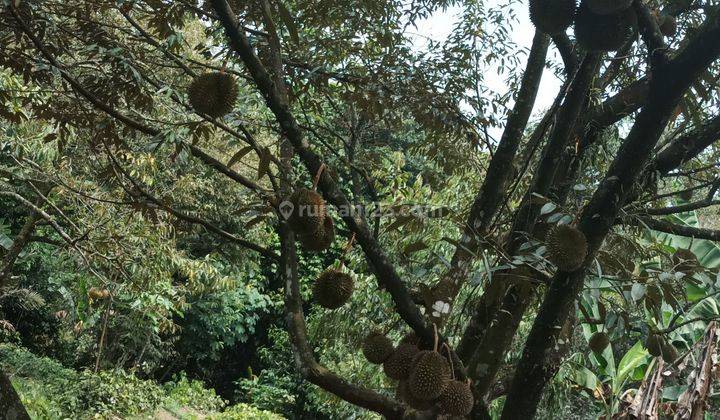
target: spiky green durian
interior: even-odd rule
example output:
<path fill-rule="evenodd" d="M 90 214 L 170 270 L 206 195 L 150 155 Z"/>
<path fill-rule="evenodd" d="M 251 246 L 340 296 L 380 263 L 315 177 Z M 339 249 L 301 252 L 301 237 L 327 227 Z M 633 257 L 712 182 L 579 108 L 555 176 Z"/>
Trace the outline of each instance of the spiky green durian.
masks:
<path fill-rule="evenodd" d="M 392 342 L 386 335 L 376 331 L 374 331 L 367 335 L 363 342 L 362 351 L 368 361 L 375 364 L 381 364 L 391 356 L 395 350 Z"/>
<path fill-rule="evenodd" d="M 229 74 L 221 72 L 209 72 L 198 76 L 193 80 L 188 89 L 188 95 L 190 103 L 193 108 L 197 113 L 207 115 L 213 118 L 223 117 L 232 111 L 238 96 L 238 88 L 234 77 Z"/>
<path fill-rule="evenodd" d="M 397 398 L 404 402 L 411 407 L 417 410 L 423 411 L 431 409 L 434 405 L 433 401 L 428 401 L 419 399 L 413 396 L 409 390 L 408 381 L 406 380 L 400 380 L 396 392 Z"/>
<path fill-rule="evenodd" d="M 402 380 L 407 379 L 410 373 L 414 357 L 415 357 L 419 350 L 414 344 L 408 343 L 400 343 L 393 353 L 384 361 L 383 366 L 384 371 L 387 376 L 392 379 Z"/>
<path fill-rule="evenodd" d="M 576 5 L 575 0 L 530 0 L 530 8 L 529 6 L 530 19 L 536 28 L 542 32 L 548 34 L 554 34 L 564 32 L 572 23 L 575 17 Z"/>
<path fill-rule="evenodd" d="M 449 365 L 444 357 L 440 354 L 434 351 L 421 351 L 416 358 L 409 377 L 408 385 L 413 396 L 422 400 L 432 400 L 438 398 L 446 388 L 450 380 L 451 373 Z"/>
<path fill-rule="evenodd" d="M 659 334 L 652 333 L 646 338 L 645 346 L 649 353 L 653 356 L 658 357 L 662 355 L 662 349 L 665 344 L 664 338 Z"/>
<path fill-rule="evenodd" d="M 441 394 L 438 402 L 441 409 L 445 414 L 449 414 L 455 416 L 466 416 L 471 412 L 474 404 L 474 398 L 469 383 L 455 380 L 451 380 L 445 389 Z"/>
<path fill-rule="evenodd" d="M 325 217 L 322 229 L 319 229 L 313 232 L 305 234 L 299 234 L 298 239 L 301 243 L 304 249 L 314 252 L 320 252 L 330 247 L 335 237 L 335 232 L 333 219 L 329 215 Z"/>
<path fill-rule="evenodd" d="M 316 281 L 313 288 L 313 295 L 316 301 L 322 306 L 329 309 L 335 309 L 345 304 L 350 298 L 354 289 L 354 282 L 352 277 L 348 274 L 336 269 L 328 269 L 321 274 Z"/>
<path fill-rule="evenodd" d="M 292 228 L 300 235 L 310 236 L 314 235 L 318 239 L 322 238 L 325 221 L 327 216 L 326 211 L 326 205 L 322 196 L 315 191 L 305 188 L 299 188 L 291 195 L 290 200 L 292 204 L 292 210 L 289 215 L 288 220 Z"/>
<path fill-rule="evenodd" d="M 594 51 L 616 51 L 633 35 L 637 20 L 637 16 L 632 8 L 613 14 L 603 15 L 592 12 L 587 4 L 587 0 L 583 0 L 580 5 L 575 21 L 574 29 L 578 44 L 587 50 Z"/>
<path fill-rule="evenodd" d="M 579 268 L 582 264 L 587 254 L 587 242 L 583 233 L 576 228 L 565 224 L 555 226 L 548 236 L 547 243 L 548 257 L 557 267 L 561 271 L 573 271 Z"/>
<path fill-rule="evenodd" d="M 601 353 L 609 345 L 610 341 L 608 335 L 604 332 L 597 332 L 589 339 L 589 347 L 592 351 L 596 353 Z"/>

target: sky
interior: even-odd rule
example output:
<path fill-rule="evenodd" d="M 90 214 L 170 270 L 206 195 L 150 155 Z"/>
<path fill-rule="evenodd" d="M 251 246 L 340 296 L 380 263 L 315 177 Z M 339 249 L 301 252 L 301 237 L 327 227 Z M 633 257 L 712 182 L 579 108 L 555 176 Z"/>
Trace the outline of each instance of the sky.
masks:
<path fill-rule="evenodd" d="M 409 31 L 418 34 L 412 37 L 415 47 L 421 49 L 427 46 L 427 37 L 440 42 L 445 40 L 449 34 L 460 9 L 454 7 L 443 11 L 437 12 L 428 18 L 417 22 L 417 27 Z M 511 32 L 513 41 L 519 46 L 526 49 L 530 48 L 535 30 L 529 18 L 526 2 L 516 3 L 514 5 L 519 22 L 515 24 Z M 561 83 L 547 67 L 542 78 L 533 113 L 534 116 L 541 110 L 546 109 L 551 105 L 560 87 Z M 504 81 L 504 77 L 491 70 L 485 74 L 485 81 L 489 87 L 495 91 L 504 93 L 509 89 Z M 497 139 L 501 133 L 501 128 L 496 128 L 489 133 Z M 559 55 L 552 45 L 548 56 L 554 55 L 559 60 Z M 524 68 L 528 54 L 524 54 L 521 65 Z M 497 0 L 489 0 L 488 4 L 490 8 Z"/>

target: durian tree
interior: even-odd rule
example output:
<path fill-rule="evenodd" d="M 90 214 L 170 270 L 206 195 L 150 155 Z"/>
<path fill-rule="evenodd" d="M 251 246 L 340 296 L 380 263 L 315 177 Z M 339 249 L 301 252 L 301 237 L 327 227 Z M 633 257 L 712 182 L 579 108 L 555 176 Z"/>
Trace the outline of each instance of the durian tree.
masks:
<path fill-rule="evenodd" d="M 648 372 L 661 360 L 677 368 L 718 313 L 698 309 L 715 300 L 717 265 L 706 262 L 716 253 L 720 231 L 683 222 L 693 213 L 707 216 L 717 206 L 720 118 L 717 114 L 720 46 L 720 7 L 710 3 L 585 0 L 532 0 L 525 6 L 537 30 L 522 63 L 512 53 L 507 29 L 513 20 L 508 8 L 459 1 L 460 20 L 445 45 L 432 44 L 435 54 L 418 53 L 409 47 L 408 26 L 450 4 L 444 1 L 406 2 L 240 1 L 32 2 L 10 0 L 3 3 L 0 66 L 49 96 L 42 102 L 4 91 L 2 97 L 32 111 L 32 117 L 57 127 L 46 142 L 57 142 L 60 156 L 68 134 L 82 133 L 126 195 L 117 205 L 166 214 L 184 223 L 194 224 L 271 265 L 284 292 L 285 323 L 299 372 L 311 383 L 349 403 L 391 418 L 453 416 L 484 418 L 502 396 L 501 419 L 533 418 L 547 385 L 577 349 L 580 331 L 587 342 L 583 362 L 601 364 L 611 359 L 615 343 L 631 338 L 640 342 Z M 128 156 L 139 149 L 172 162 L 181 155 L 202 165 L 193 175 L 231 182 L 266 216 L 261 220 L 278 235 L 276 241 L 261 241 L 246 230 L 178 206 L 173 177 L 155 186 Z M 306 313 L 342 311 L 371 287 L 377 329 L 359 332 L 354 348 L 386 375 L 391 389 L 373 389 L 325 366 L 308 332 Z M 85 254 L 49 213 L 38 208 L 48 193 L 26 191 L 41 200 L 33 205 L 5 175 L 3 196 L 30 209 L 29 230 L 43 218 L 77 254 Z M 480 74 L 483 61 L 511 74 L 509 95 L 493 95 Z M 553 74 L 563 81 L 551 106 L 531 120 L 541 80 Z M 307 290 L 303 291 L 301 255 L 326 255 L 331 261 Z M 416 161 L 387 164 L 389 144 L 396 150 L 410 149 Z M 0 281 L 6 281 L 20 250 L 5 252 Z M 440 194 L 432 206 L 393 202 L 402 193 L 417 200 Z M 223 214 L 216 207 L 229 205 L 224 183 L 206 214 Z M 11 123 L 28 118 L 7 105 L 0 116 Z M 252 115 L 238 115 L 237 103 L 259 109 Z M 498 140 L 487 133 L 493 126 L 503 128 Z M 52 173 L 43 172 L 49 185 L 58 184 Z M 562 62 L 550 57 L 554 47 Z M 519 341 L 521 353 L 510 354 Z"/>

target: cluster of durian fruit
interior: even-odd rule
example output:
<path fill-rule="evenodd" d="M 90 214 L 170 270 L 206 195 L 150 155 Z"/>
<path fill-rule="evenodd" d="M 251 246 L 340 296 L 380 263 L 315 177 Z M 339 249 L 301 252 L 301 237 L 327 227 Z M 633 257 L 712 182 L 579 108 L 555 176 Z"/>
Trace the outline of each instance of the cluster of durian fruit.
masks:
<path fill-rule="evenodd" d="M 575 37 L 580 46 L 589 51 L 616 51 L 635 33 L 637 25 L 637 16 L 632 6 L 632 0 L 581 0 L 579 6 L 575 0 L 530 0 L 530 18 L 537 29 L 544 33 L 552 35 L 563 32 L 573 24 Z M 674 17 L 670 15 L 656 16 L 661 33 L 666 36 L 673 36 L 678 28 Z"/>
<path fill-rule="evenodd" d="M 326 203 L 320 194 L 313 190 L 305 188 L 299 188 L 289 197 L 292 204 L 292 211 L 288 217 L 288 221 L 293 230 L 297 233 L 297 239 L 306 250 L 318 252 L 327 249 L 332 243 L 335 236 L 334 223 L 332 217 L 328 214 Z"/>
<path fill-rule="evenodd" d="M 679 355 L 675 346 L 669 341 L 664 338 L 661 334 L 655 333 L 650 333 L 645 342 L 644 346 L 647 350 L 649 354 L 655 357 L 661 357 L 667 363 L 673 363 L 678 359 Z M 601 354 L 610 343 L 610 338 L 606 332 L 601 331 L 593 334 L 589 341 L 589 349 L 595 353 Z"/>
<path fill-rule="evenodd" d="M 388 378 L 397 381 L 396 397 L 412 408 L 423 411 L 437 408 L 441 413 L 453 416 L 466 416 L 472 411 L 474 400 L 469 381 L 455 380 L 454 367 L 460 363 L 454 354 L 448 351 L 438 351 L 438 341 L 436 336 L 434 345 L 425 343 L 412 332 L 401 339 L 397 346 L 383 333 L 375 331 L 366 336 L 362 345 L 362 352 L 368 361 L 382 366 L 385 374 Z M 446 345 L 442 349 L 449 349 Z"/>

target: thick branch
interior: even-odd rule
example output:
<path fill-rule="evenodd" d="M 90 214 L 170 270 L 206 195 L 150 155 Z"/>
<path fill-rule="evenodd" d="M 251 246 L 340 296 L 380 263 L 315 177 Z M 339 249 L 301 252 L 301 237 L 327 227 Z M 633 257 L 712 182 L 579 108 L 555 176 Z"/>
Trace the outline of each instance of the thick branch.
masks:
<path fill-rule="evenodd" d="M 0 418 L 18 420 L 30 420 L 29 416 L 10 380 L 5 372 L 0 371 Z"/>
<path fill-rule="evenodd" d="M 586 265 L 590 263 L 612 225 L 635 180 L 641 172 L 679 100 L 689 86 L 720 54 L 720 43 L 716 42 L 720 35 L 720 22 L 716 10 L 712 10 L 699 32 L 688 46 L 671 61 L 655 69 L 650 85 L 650 92 L 647 104 L 642 110 L 601 184 L 581 214 L 578 227 L 585 235 L 590 248 L 584 266 L 574 272 L 557 272 L 538 313 L 528 338 L 503 410 L 502 419 L 533 418 L 546 381 L 556 372 L 544 356 L 558 335 L 558 330 L 573 309 L 573 304 L 582 287 Z"/>
<path fill-rule="evenodd" d="M 347 226 L 356 234 L 356 239 L 373 266 L 378 282 L 390 293 L 400 316 L 424 339 L 432 340 L 434 336 L 433 329 L 426 324 L 418 308 L 413 301 L 407 288 L 391 263 L 375 239 L 362 215 L 349 201 L 327 171 L 323 171 L 318 184 L 326 199 L 339 209 Z M 270 75 L 255 54 L 245 34 L 239 30 L 239 25 L 231 9 L 225 0 L 213 0 L 212 4 L 224 28 L 232 47 L 241 58 L 277 120 L 284 134 L 292 144 L 295 151 L 311 175 L 318 173 L 323 163 L 321 157 L 311 150 L 308 143 L 287 104 L 282 97 Z"/>
<path fill-rule="evenodd" d="M 285 279 L 285 310 L 286 324 L 290 337 L 297 366 L 304 377 L 309 381 L 347 401 L 358 406 L 374 411 L 392 419 L 402 418 L 405 411 L 404 406 L 396 401 L 368 389 L 361 388 L 351 384 L 319 364 L 315 360 L 312 348 L 308 342 L 305 320 L 302 308 L 297 271 L 296 247 L 293 233 L 285 221 L 280 222 L 279 233 L 281 240 L 281 255 L 279 272 Z"/>
<path fill-rule="evenodd" d="M 575 126 L 586 101 L 588 90 L 595 74 L 599 60 L 598 55 L 590 54 L 584 59 L 569 85 L 567 97 L 560 108 L 540 161 L 533 176 L 531 185 L 526 192 L 519 209 L 515 215 L 509 237 L 504 247 L 505 252 L 510 255 L 514 255 L 525 240 L 525 234 L 532 231 L 541 206 L 536 204 L 534 199 L 535 195 L 547 196 L 557 169 L 557 163 L 570 140 Z M 480 360 L 487 359 L 500 360 L 505 350 L 498 348 L 505 343 L 484 341 L 483 335 L 488 329 L 499 309 L 508 288 L 507 282 L 493 281 L 488 286 L 477 305 L 475 312 L 464 333 L 458 348 L 460 354 L 466 355 L 473 351 L 487 352 L 487 356 L 480 356 Z M 532 286 L 525 282 L 512 289 L 508 298 L 525 308 L 528 301 L 519 296 L 530 296 L 524 289 Z M 481 380 L 492 382 L 499 363 L 488 363 L 489 368 Z M 494 328 L 505 328 L 496 323 Z"/>
<path fill-rule="evenodd" d="M 706 229 L 680 225 L 663 220 L 660 220 L 648 217 L 640 217 L 639 220 L 631 221 L 632 224 L 639 226 L 646 226 L 650 229 L 680 236 L 715 241 L 720 241 L 720 230 Z"/>
<path fill-rule="evenodd" d="M 658 153 L 653 162 L 649 167 L 649 171 L 657 171 L 661 174 L 665 174 L 679 167 L 683 164 L 689 161 L 698 155 L 705 149 L 716 141 L 720 139 L 720 115 L 718 115 L 696 128 L 680 136 L 674 140 L 666 147 Z"/>
<path fill-rule="evenodd" d="M 526 67 L 514 108 L 510 114 L 497 149 L 489 165 L 482 185 L 474 201 L 464 229 L 460 244 L 456 249 L 451 262 L 451 268 L 433 289 L 433 297 L 431 302 L 427 302 L 428 312 L 432 312 L 430 307 L 437 301 L 452 302 L 466 278 L 471 261 L 477 252 L 487 230 L 498 211 L 512 175 L 513 162 L 534 105 L 544 68 L 550 38 L 540 32 L 536 31 Z"/>
<path fill-rule="evenodd" d="M 31 210 L 24 224 L 18 234 L 13 241 L 10 247 L 0 263 L 0 289 L 10 277 L 15 261 L 25 247 L 31 240 L 32 235 L 35 229 L 36 223 L 43 217 L 38 213 L 32 210 Z M 40 206 L 42 203 L 42 198 L 38 198 L 33 205 Z M 49 192 L 49 188 L 44 191 L 45 195 Z"/>

